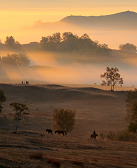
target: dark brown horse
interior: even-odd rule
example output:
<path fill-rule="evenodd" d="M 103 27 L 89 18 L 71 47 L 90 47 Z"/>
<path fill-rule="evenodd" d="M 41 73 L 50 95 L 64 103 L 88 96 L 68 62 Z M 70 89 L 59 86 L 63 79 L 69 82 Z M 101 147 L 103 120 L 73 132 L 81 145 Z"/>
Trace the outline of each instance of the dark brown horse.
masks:
<path fill-rule="evenodd" d="M 92 139 L 96 139 L 96 135 L 97 136 L 99 135 L 95 133 L 97 132 L 93 131 L 93 135 L 92 133 L 90 137 Z"/>
<path fill-rule="evenodd" d="M 46 129 L 46 132 L 48 132 L 49 135 L 49 133 L 53 135 L 52 130 L 50 129 Z"/>
<path fill-rule="evenodd" d="M 58 133 L 59 135 L 62 134 L 63 136 L 68 134 L 65 132 L 67 131 L 57 130 L 56 129 L 55 134 Z"/>
<path fill-rule="evenodd" d="M 96 136 L 98 136 L 98 134 L 91 134 L 90 138 L 92 139 L 96 139 Z"/>

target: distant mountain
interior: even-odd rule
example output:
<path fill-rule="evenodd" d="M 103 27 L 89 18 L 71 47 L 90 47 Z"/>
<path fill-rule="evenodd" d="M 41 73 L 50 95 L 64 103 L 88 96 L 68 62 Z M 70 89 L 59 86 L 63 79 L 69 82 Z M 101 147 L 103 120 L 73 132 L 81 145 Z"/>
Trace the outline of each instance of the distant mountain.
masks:
<path fill-rule="evenodd" d="M 104 43 L 108 44 L 110 48 L 115 48 L 116 50 L 120 44 L 129 43 L 135 44 L 137 47 L 137 13 L 130 11 L 124 11 L 126 12 L 122 12 L 114 14 L 109 15 L 97 16 L 75 16 L 71 15 L 64 18 L 59 21 L 53 22 L 48 22 L 36 21 L 32 27 L 25 27 L 21 29 L 18 33 L 19 36 L 20 34 L 20 39 L 26 38 L 24 36 L 24 34 L 27 34 L 27 39 L 31 41 L 37 41 L 39 42 L 41 37 L 44 36 L 52 35 L 53 33 L 60 32 L 61 34 L 65 32 L 71 32 L 80 36 L 86 33 L 90 36 L 92 40 L 96 40 L 100 42 L 100 43 Z"/>
<path fill-rule="evenodd" d="M 137 27 L 137 13 L 129 11 L 125 11 L 125 12 L 118 13 L 110 15 L 98 16 L 68 16 L 62 19 L 61 22 L 65 22 L 71 24 L 73 24 L 86 27 L 108 27 L 113 29 L 115 27 L 125 29 L 129 28 L 136 29 Z"/>
<path fill-rule="evenodd" d="M 119 28 L 126 29 L 136 29 L 137 27 L 137 13 L 130 11 L 126 11 L 124 12 L 118 13 L 110 15 L 94 16 L 75 16 L 71 15 L 64 18 L 59 21 L 55 22 L 41 22 L 40 20 L 35 22 L 34 26 L 30 27 L 25 27 L 21 30 L 27 30 L 31 29 L 35 30 L 44 29 L 51 31 L 55 29 L 58 31 L 60 30 L 73 29 L 78 27 L 85 28 L 101 28 L 117 29 L 115 28 L 121 29 Z"/>

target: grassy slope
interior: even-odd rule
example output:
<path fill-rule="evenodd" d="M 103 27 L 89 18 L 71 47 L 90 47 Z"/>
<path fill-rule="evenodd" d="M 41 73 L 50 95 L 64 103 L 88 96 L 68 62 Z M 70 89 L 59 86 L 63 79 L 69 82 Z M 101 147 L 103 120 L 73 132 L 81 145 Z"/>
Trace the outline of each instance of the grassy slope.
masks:
<path fill-rule="evenodd" d="M 136 161 L 137 155 L 135 151 L 137 150 L 137 144 L 132 143 L 100 141 L 98 136 L 97 141 L 89 139 L 90 135 L 95 129 L 97 133 L 105 133 L 111 131 L 118 131 L 126 128 L 126 123 L 124 119 L 126 114 L 125 99 L 126 91 L 120 91 L 112 92 L 108 90 L 102 90 L 90 87 L 64 87 L 56 85 L 11 85 L 1 84 L 0 87 L 4 89 L 7 100 L 4 104 L 3 115 L 0 119 L 1 135 L 0 146 L 1 150 L 0 161 L 0 165 L 6 165 L 10 167 L 15 167 L 21 165 L 21 167 L 37 167 L 41 165 L 41 167 L 51 167 L 51 165 L 47 164 L 47 159 L 50 158 L 60 161 L 62 167 L 78 167 L 78 162 L 76 166 L 71 161 L 81 161 L 82 167 L 136 167 L 137 165 Z M 45 128 L 52 128 L 52 114 L 54 108 L 75 109 L 77 113 L 76 116 L 76 120 L 75 129 L 70 133 L 68 133 L 67 137 L 52 136 L 45 134 Z M 30 109 L 30 115 L 27 119 L 26 122 L 20 121 L 17 135 L 11 133 L 15 128 L 15 124 L 12 119 L 13 115 L 12 109 L 10 108 L 9 103 L 16 102 L 25 103 Z M 30 159 L 30 155 L 42 150 L 43 160 L 35 159 Z M 20 132 L 24 130 L 28 132 L 34 132 L 40 134 L 35 134 Z M 46 147 L 51 149 L 47 154 Z"/>

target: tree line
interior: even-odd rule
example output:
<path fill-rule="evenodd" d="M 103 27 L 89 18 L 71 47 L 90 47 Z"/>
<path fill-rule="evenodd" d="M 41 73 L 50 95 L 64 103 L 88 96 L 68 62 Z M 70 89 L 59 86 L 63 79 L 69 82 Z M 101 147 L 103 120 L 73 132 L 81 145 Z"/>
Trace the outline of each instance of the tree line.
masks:
<path fill-rule="evenodd" d="M 21 51 L 21 50 L 25 49 L 32 50 L 41 50 L 50 51 L 69 52 L 73 51 L 78 52 L 87 52 L 97 54 L 106 54 L 104 55 L 110 54 L 111 50 L 108 46 L 107 44 L 99 44 L 98 41 L 94 41 L 90 39 L 89 35 L 87 34 L 86 33 L 79 37 L 80 36 L 75 35 L 71 32 L 65 32 L 61 34 L 61 33 L 58 32 L 51 35 L 46 36 L 43 36 L 39 42 L 31 42 L 28 44 L 21 44 L 17 41 L 15 40 L 13 36 L 7 36 L 5 41 L 4 43 L 0 42 L 0 48 L 2 48 L 16 51 L 17 50 Z M 137 48 L 134 44 L 128 43 L 124 44 L 120 44 L 119 46 L 119 49 L 124 51 L 136 53 L 137 49 Z"/>
<path fill-rule="evenodd" d="M 7 36 L 5 41 L 3 45 L 3 43 L 0 43 L 0 47 L 2 48 L 2 47 L 6 49 L 17 51 L 17 50 L 22 51 L 23 49 L 34 50 L 50 51 L 63 52 L 84 52 L 97 54 L 104 55 L 109 55 L 111 51 L 107 44 L 100 44 L 96 41 L 91 40 L 88 34 L 85 34 L 79 37 L 80 36 L 75 35 L 71 32 L 65 32 L 61 35 L 58 31 L 58 33 L 53 33 L 55 34 L 44 37 L 44 35 L 39 42 L 30 42 L 27 46 L 27 44 L 22 45 L 11 36 Z"/>

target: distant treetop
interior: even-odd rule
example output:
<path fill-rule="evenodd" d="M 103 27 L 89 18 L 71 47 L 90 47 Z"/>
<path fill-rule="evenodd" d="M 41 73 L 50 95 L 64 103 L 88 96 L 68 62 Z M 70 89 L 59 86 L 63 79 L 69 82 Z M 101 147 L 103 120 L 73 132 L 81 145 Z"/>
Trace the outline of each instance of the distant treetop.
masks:
<path fill-rule="evenodd" d="M 122 50 L 130 52 L 136 53 L 137 49 L 136 51 L 137 48 L 134 44 L 128 43 L 124 44 L 121 44 L 119 47 L 120 50 Z"/>

